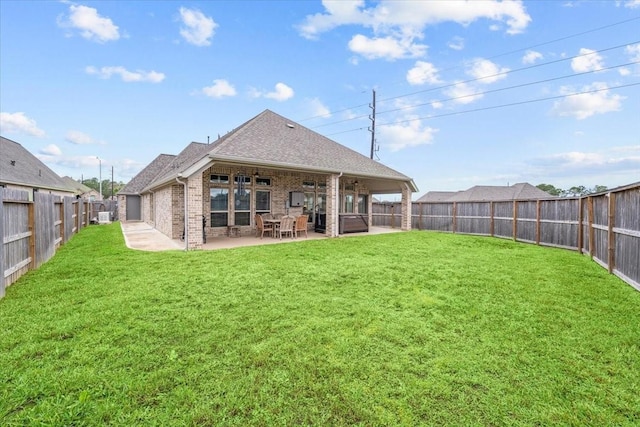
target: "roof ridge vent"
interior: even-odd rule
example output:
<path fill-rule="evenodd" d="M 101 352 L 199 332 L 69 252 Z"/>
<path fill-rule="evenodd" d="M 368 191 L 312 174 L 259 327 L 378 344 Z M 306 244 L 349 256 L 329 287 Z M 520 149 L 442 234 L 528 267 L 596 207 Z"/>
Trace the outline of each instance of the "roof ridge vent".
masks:
<path fill-rule="evenodd" d="M 296 127 L 294 125 L 290 123 L 286 123 L 286 125 L 287 127 L 292 129 Z"/>

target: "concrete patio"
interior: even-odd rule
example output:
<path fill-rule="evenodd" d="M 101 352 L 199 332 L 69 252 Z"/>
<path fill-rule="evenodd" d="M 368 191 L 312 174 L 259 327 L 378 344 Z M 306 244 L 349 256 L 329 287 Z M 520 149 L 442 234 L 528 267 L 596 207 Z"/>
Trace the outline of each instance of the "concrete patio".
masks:
<path fill-rule="evenodd" d="M 184 241 L 177 239 L 171 239 L 145 222 L 121 222 L 121 227 L 127 247 L 138 250 L 151 251 L 180 250 L 184 250 L 185 246 Z M 308 238 L 303 235 L 297 238 L 285 237 L 281 239 L 268 236 L 261 238 L 254 235 L 237 237 L 215 237 L 207 239 L 207 243 L 203 245 L 202 250 L 209 250 L 226 249 L 247 246 L 251 246 L 275 244 L 294 243 L 307 240 L 311 240 L 328 239 L 324 234 L 308 231 Z M 400 228 L 374 227 L 370 227 L 370 231 L 363 233 L 350 233 L 341 235 L 337 238 L 343 238 L 401 232 Z"/>

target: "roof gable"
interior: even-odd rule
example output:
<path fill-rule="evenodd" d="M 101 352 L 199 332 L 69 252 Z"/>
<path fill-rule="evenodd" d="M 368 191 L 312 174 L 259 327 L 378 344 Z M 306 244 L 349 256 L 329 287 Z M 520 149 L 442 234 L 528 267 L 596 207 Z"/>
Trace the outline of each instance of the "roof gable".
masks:
<path fill-rule="evenodd" d="M 160 154 L 148 165 L 140 172 L 119 191 L 118 194 L 138 194 L 161 173 L 176 156 L 174 155 Z"/>
<path fill-rule="evenodd" d="M 210 153 L 212 159 L 243 162 L 249 164 L 261 164 L 274 166 L 358 175 L 380 177 L 410 181 L 408 177 L 384 165 L 269 110 L 265 110 L 215 142 L 214 146 Z"/>
<path fill-rule="evenodd" d="M 207 144 L 195 142 L 192 142 L 177 155 L 172 158 L 156 176 L 153 180 L 147 183 L 141 190 L 142 191 L 165 184 L 169 181 L 173 181 L 177 177 L 186 169 L 207 155 L 212 146 L 211 144 Z"/>
<path fill-rule="evenodd" d="M 37 188 L 50 189 L 73 193 L 73 188 L 69 188 L 63 179 L 36 157 L 27 150 L 20 144 L 4 137 L 0 137 L 0 182 Z"/>

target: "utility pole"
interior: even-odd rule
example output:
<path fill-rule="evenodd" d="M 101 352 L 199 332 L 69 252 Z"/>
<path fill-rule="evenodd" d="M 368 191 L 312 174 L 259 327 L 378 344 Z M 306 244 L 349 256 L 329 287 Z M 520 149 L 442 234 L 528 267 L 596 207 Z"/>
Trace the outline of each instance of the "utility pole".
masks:
<path fill-rule="evenodd" d="M 101 170 L 102 172 L 101 164 L 101 160 L 99 157 L 95 157 L 99 160 L 99 193 L 100 201 L 104 200 L 103 199 L 102 192 L 102 187 Z"/>
<path fill-rule="evenodd" d="M 372 102 L 369 106 L 372 110 L 372 114 L 368 116 L 372 123 L 368 130 L 371 132 L 371 145 L 370 158 L 372 159 L 374 158 L 375 146 L 376 145 L 375 140 L 375 131 L 376 109 L 376 93 L 374 89 L 372 91 L 373 97 Z"/>

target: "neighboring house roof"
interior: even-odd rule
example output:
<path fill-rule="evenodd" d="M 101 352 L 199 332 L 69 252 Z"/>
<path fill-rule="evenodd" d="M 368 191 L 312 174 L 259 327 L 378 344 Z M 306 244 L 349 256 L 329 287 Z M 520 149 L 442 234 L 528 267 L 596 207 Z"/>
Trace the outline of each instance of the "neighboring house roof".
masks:
<path fill-rule="evenodd" d="M 64 180 L 41 161 L 18 143 L 9 139 L 0 136 L 0 183 L 65 192 L 74 193 L 74 189 L 68 187 Z"/>
<path fill-rule="evenodd" d="M 166 171 L 146 186 L 147 189 L 167 184 L 178 176 L 189 176 L 216 162 L 233 163 L 258 167 L 266 167 L 327 173 L 333 173 L 365 178 L 370 189 L 392 192 L 401 192 L 400 183 L 406 183 L 412 191 L 417 191 L 415 184 L 409 177 L 269 110 L 266 110 L 225 135 L 210 145 L 206 144 L 202 147 L 186 147 L 191 151 L 184 156 L 184 160 L 176 169 Z M 396 181 L 395 185 L 388 184 Z"/>
<path fill-rule="evenodd" d="M 69 188 L 73 189 L 75 194 L 80 195 L 87 194 L 85 193 L 89 193 L 94 190 L 93 189 L 79 182 L 68 176 L 65 176 L 61 178 Z"/>
<path fill-rule="evenodd" d="M 139 194 L 147 185 L 155 179 L 176 156 L 174 155 L 160 154 L 117 193 L 119 194 L 128 195 L 131 195 Z"/>
<path fill-rule="evenodd" d="M 452 192 L 429 192 L 417 200 L 418 202 L 467 201 L 490 201 L 513 200 L 542 199 L 546 199 L 556 197 L 528 183 L 518 183 L 511 186 L 474 186 L 464 191 Z"/>
<path fill-rule="evenodd" d="M 447 191 L 430 191 L 425 194 L 415 201 L 420 202 L 442 202 L 447 201 L 456 194 L 459 192 Z"/>

